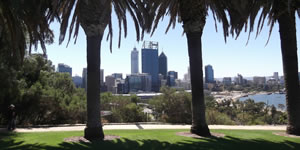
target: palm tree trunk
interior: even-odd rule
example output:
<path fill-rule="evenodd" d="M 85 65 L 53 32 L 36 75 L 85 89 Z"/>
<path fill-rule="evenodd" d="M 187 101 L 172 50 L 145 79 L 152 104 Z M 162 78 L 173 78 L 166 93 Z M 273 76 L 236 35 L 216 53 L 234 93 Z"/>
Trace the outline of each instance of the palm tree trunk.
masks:
<path fill-rule="evenodd" d="M 286 101 L 288 117 L 288 122 L 287 133 L 296 135 L 300 135 L 300 116 L 299 118 L 300 110 L 300 93 L 298 73 L 298 69 L 297 46 L 296 34 L 295 17 L 295 11 L 287 12 L 289 11 L 284 11 L 278 19 L 279 25 L 279 29 L 281 41 L 281 47 L 283 66 L 284 75 L 286 92 Z"/>
<path fill-rule="evenodd" d="M 193 133 L 202 136 L 211 136 L 208 126 L 206 123 L 205 112 L 204 93 L 203 89 L 203 85 L 202 54 L 202 44 L 201 42 L 202 32 L 188 32 L 186 33 L 188 45 L 188 49 L 190 65 L 191 80 L 192 96 L 192 122 L 191 133 Z"/>
<path fill-rule="evenodd" d="M 96 36 L 87 36 L 87 125 L 85 129 L 84 136 L 87 139 L 103 139 L 104 135 L 101 123 L 100 104 L 100 57 L 101 39 L 102 41 L 103 33 L 102 35 Z"/>

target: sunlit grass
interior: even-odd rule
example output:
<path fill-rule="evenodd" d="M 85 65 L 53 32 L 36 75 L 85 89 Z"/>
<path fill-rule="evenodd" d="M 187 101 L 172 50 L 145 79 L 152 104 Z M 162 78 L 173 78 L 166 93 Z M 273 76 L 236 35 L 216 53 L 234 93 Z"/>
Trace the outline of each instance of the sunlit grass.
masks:
<path fill-rule="evenodd" d="M 293 138 L 278 136 L 271 133 L 279 131 L 264 131 L 242 130 L 212 130 L 212 132 L 218 133 L 222 133 L 226 135 L 224 138 L 210 138 L 198 139 L 179 136 L 175 133 L 189 130 L 105 130 L 105 135 L 114 135 L 121 136 L 121 139 L 117 139 L 112 141 L 108 141 L 87 143 L 72 143 L 64 142 L 63 139 L 74 136 L 83 136 L 83 131 L 55 132 L 22 133 L 5 134 L 0 132 L 0 149 L 26 149 L 52 149 L 50 150 L 59 149 L 65 150 L 78 149 L 106 149 L 110 150 L 123 149 L 127 150 L 136 149 L 151 150 L 158 149 L 183 150 L 194 149 L 215 150 L 220 149 L 229 150 L 236 149 L 251 150 L 270 149 L 275 150 L 280 149 L 284 150 L 289 149 L 300 149 L 300 138 Z"/>

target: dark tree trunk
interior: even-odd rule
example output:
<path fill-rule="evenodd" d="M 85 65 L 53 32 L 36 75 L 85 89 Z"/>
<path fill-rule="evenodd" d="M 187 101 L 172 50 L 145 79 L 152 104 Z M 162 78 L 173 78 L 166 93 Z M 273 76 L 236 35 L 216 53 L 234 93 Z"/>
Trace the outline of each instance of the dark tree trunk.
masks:
<path fill-rule="evenodd" d="M 92 37 L 87 36 L 87 125 L 85 129 L 84 136 L 87 139 L 103 139 L 104 135 L 101 123 L 100 104 L 100 54 L 101 42 L 103 35 L 98 35 L 100 36 L 90 36 Z"/>
<path fill-rule="evenodd" d="M 202 54 L 202 44 L 201 42 L 202 32 L 190 32 L 186 33 L 188 45 L 188 49 L 190 65 L 191 82 L 192 92 L 192 122 L 191 133 L 193 133 L 202 136 L 211 136 L 208 126 L 206 123 L 205 112 L 204 93 L 203 89 L 203 85 Z"/>
<path fill-rule="evenodd" d="M 281 41 L 281 46 L 283 66 L 284 77 L 285 81 L 286 95 L 286 101 L 288 117 L 288 122 L 287 133 L 296 135 L 300 135 L 300 93 L 298 73 L 298 69 L 297 46 L 296 34 L 295 17 L 295 11 L 291 11 L 291 14 L 287 11 L 283 11 L 283 12 L 278 19 L 279 25 L 279 29 Z"/>

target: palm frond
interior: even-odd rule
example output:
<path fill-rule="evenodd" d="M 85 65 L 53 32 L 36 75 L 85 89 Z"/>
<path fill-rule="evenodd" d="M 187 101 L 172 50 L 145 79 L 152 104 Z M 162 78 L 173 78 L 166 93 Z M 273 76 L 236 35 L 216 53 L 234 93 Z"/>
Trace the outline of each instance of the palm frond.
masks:
<path fill-rule="evenodd" d="M 122 30 L 123 30 L 125 39 L 127 35 L 127 13 L 128 11 L 134 23 L 136 31 L 137 41 L 141 39 L 140 35 L 141 33 L 140 28 L 144 29 L 142 30 L 142 36 L 145 28 L 144 26 L 148 24 L 146 20 L 149 14 L 144 6 L 147 1 L 139 0 L 110 0 L 106 2 L 111 4 L 111 8 L 99 9 L 103 12 L 97 17 L 99 18 L 103 17 L 104 14 L 111 13 L 111 9 L 113 8 L 116 16 L 118 19 L 118 28 L 119 30 L 118 45 L 119 48 L 121 44 Z M 75 44 L 78 36 L 78 32 L 80 24 L 80 15 L 78 10 L 80 6 L 80 0 L 67 1 L 61 0 L 56 0 L 52 4 L 57 13 L 61 20 L 60 35 L 59 42 L 60 44 L 64 41 L 67 29 L 69 29 L 69 36 L 68 43 L 69 43 L 72 33 L 75 40 Z M 108 26 L 108 31 L 107 40 L 110 39 L 110 49 L 112 52 L 113 29 L 111 19 L 107 22 L 106 26 Z M 72 20 L 69 26 L 69 18 L 72 17 Z"/>
<path fill-rule="evenodd" d="M 29 54 L 31 51 L 32 46 L 37 49 L 39 44 L 46 55 L 46 48 L 45 44 L 52 43 L 54 36 L 52 32 L 49 27 L 49 25 L 56 16 L 48 17 L 52 13 L 51 4 L 51 0 L 28 0 L 26 1 L 12 0 L 9 1 L 0 1 L 0 18 L 1 26 L 6 29 L 8 36 L 5 38 L 9 38 L 8 43 L 7 43 L 12 51 L 12 55 L 20 55 L 22 60 L 25 53 L 26 48 L 29 47 Z"/>

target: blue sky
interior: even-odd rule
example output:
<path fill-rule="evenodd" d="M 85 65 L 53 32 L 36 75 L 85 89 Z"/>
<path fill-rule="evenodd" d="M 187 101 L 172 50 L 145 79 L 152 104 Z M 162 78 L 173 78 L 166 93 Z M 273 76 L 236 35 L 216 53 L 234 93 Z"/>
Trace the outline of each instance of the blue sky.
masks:
<path fill-rule="evenodd" d="M 282 74 L 282 64 L 280 48 L 280 42 L 278 24 L 274 27 L 270 41 L 266 47 L 265 45 L 268 38 L 268 26 L 265 26 L 261 34 L 255 40 L 255 34 L 252 34 L 248 45 L 246 45 L 248 34 L 243 32 L 237 40 L 229 37 L 226 44 L 224 41 L 222 30 L 222 26 L 218 23 L 218 32 L 215 31 L 215 25 L 211 13 L 208 17 L 202 38 L 203 65 L 212 64 L 216 78 L 227 77 L 233 77 L 240 73 L 245 77 L 260 76 L 271 76 L 275 72 L 279 72 L 280 77 Z M 139 51 L 140 58 L 139 65 L 139 69 L 141 72 L 141 50 L 143 42 L 136 42 L 136 36 L 134 27 L 132 22 L 128 20 L 128 34 L 126 39 L 122 38 L 121 48 L 117 48 L 118 42 L 118 28 L 115 16 L 113 14 L 113 27 L 114 31 L 113 48 L 112 54 L 110 53 L 109 46 L 109 41 L 106 41 L 106 34 L 102 42 L 101 53 L 101 68 L 104 69 L 104 76 L 114 73 L 123 73 L 123 78 L 126 74 L 130 74 L 130 51 L 136 46 Z M 178 23 L 174 29 L 170 29 L 166 35 L 165 31 L 168 21 L 168 17 L 165 17 L 164 21 L 160 22 L 158 28 L 152 37 L 148 35 L 145 36 L 144 40 L 149 41 L 159 41 L 159 54 L 163 51 L 167 55 L 168 61 L 168 71 L 173 70 L 179 72 L 179 78 L 183 78 L 183 76 L 187 71 L 189 59 L 188 60 L 187 43 L 185 35 L 182 36 L 183 31 L 182 24 Z M 47 51 L 48 57 L 56 67 L 58 63 L 65 63 L 73 68 L 73 75 L 82 75 L 82 70 L 86 65 L 86 42 L 85 35 L 82 29 L 80 29 L 79 36 L 75 45 L 73 44 L 75 40 L 71 40 L 69 46 L 66 47 L 67 41 L 60 45 L 58 44 L 59 30 L 59 24 L 54 22 L 51 26 L 55 33 L 55 42 L 51 45 L 47 45 Z M 300 39 L 300 32 L 297 30 L 297 38 Z M 299 20 L 297 17 L 297 27 L 299 27 Z M 297 44 L 300 45 L 299 39 Z"/>

